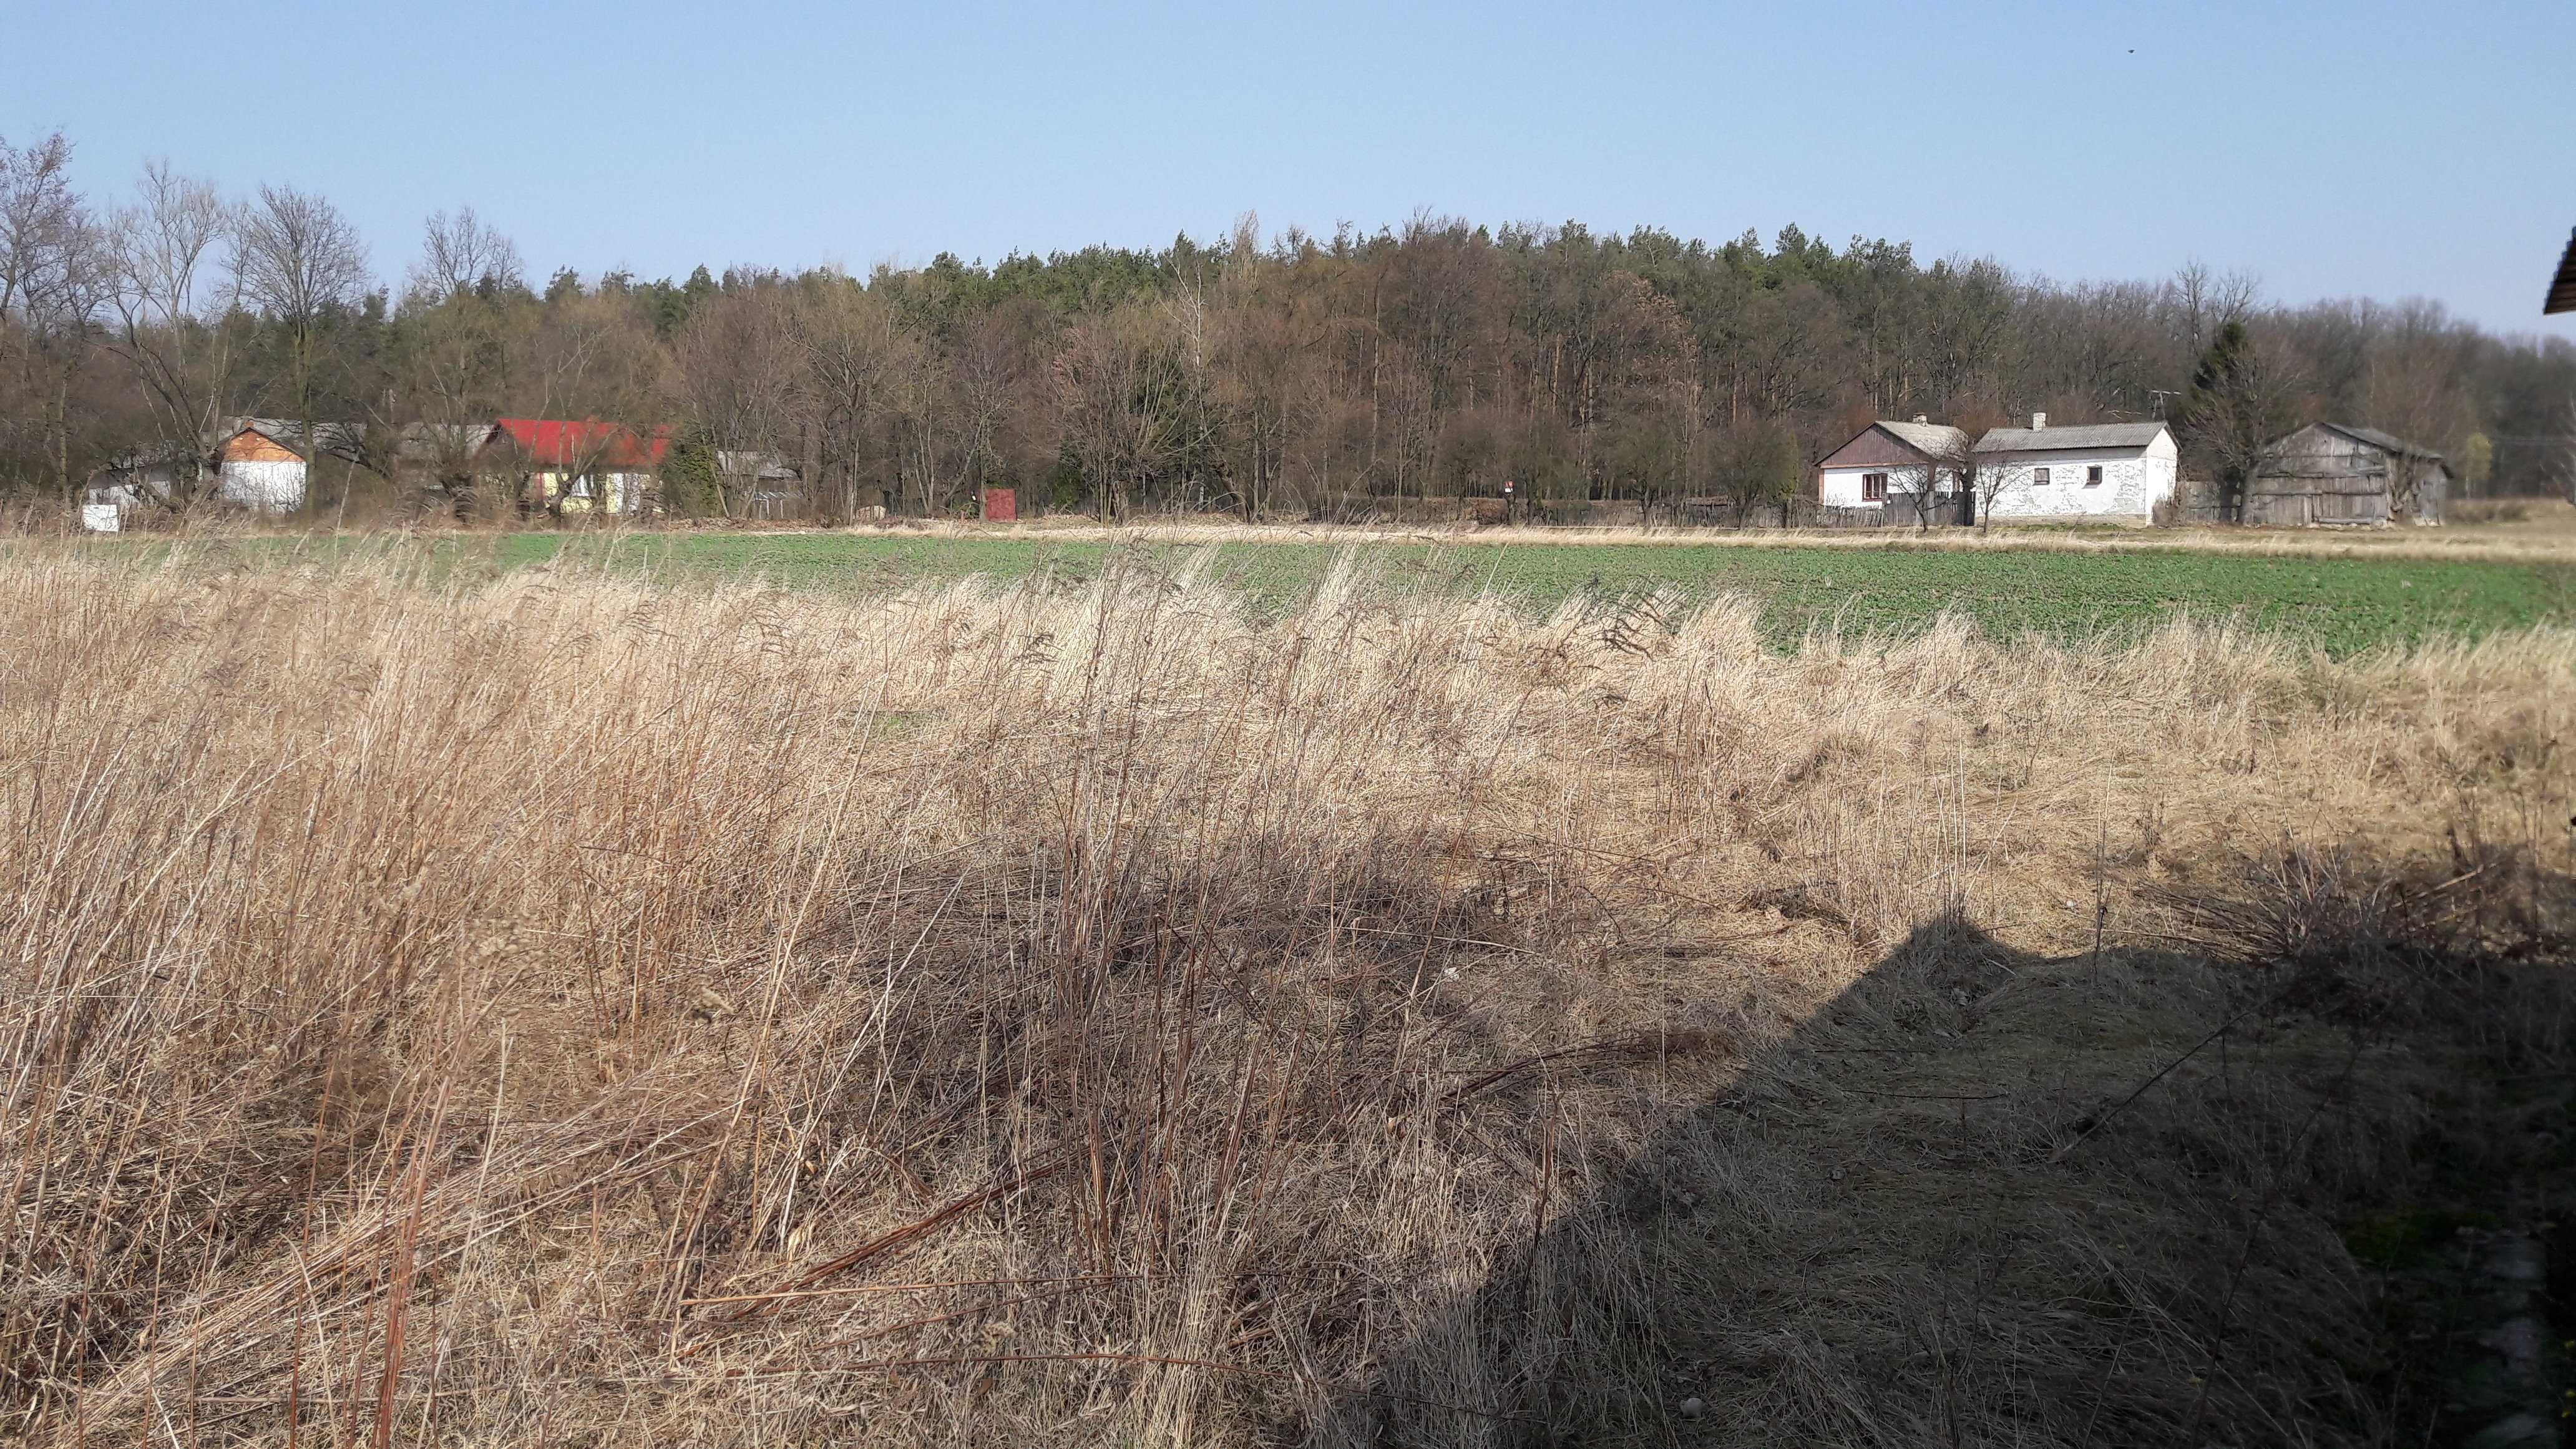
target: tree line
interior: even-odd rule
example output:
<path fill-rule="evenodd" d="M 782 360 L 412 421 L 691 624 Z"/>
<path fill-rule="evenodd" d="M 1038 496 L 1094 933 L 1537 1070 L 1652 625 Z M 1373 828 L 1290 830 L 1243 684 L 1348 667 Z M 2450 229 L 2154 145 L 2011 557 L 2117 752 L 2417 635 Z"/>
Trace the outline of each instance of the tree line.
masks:
<path fill-rule="evenodd" d="M 120 193 L 84 193 L 62 135 L 0 150 L 0 491 L 71 498 L 98 469 L 139 459 L 203 457 L 236 415 L 363 425 L 368 436 L 456 436 L 499 415 L 599 419 L 672 430 L 663 499 L 685 512 L 743 513 L 755 478 L 736 459 L 773 459 L 826 516 L 876 500 L 901 513 L 944 514 L 1001 485 L 1034 507 L 1107 513 L 1184 508 L 1331 516 L 1400 501 L 1515 494 L 1534 499 L 1719 500 L 1750 512 L 1807 494 L 1813 461 L 1874 418 L 1922 415 L 1977 431 L 2036 410 L 2064 423 L 2170 417 L 2197 476 L 2240 477 L 2253 446 L 2319 417 L 2373 426 L 2442 450 L 2472 494 L 2560 488 L 2576 380 L 2576 345 L 2493 335 L 2425 301 L 2270 304 L 2251 280 L 2194 264 L 2152 281 L 2069 284 L 2015 274 L 1991 259 L 1917 259 L 1908 243 L 1859 239 L 1839 248 L 1792 227 L 1712 245 L 1648 227 L 1621 234 L 1419 216 L 1396 228 L 1265 234 L 1247 215 L 1223 239 L 920 266 L 790 272 L 746 266 L 646 282 L 622 272 L 530 278 L 512 242 L 467 207 L 431 215 L 398 283 L 380 277 L 367 242 L 327 198 L 282 185 L 238 193 L 155 162 Z M 407 481 L 433 502 L 470 510 L 478 481 L 452 459 Z"/>

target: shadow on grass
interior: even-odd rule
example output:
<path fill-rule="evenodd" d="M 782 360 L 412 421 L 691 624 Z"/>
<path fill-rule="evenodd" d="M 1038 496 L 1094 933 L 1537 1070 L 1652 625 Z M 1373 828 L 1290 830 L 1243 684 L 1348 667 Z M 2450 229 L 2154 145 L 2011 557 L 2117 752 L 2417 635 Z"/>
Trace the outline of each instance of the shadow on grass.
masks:
<path fill-rule="evenodd" d="M 1717 1095 L 1655 1134 L 1588 1200 L 1567 1204 L 1473 1291 L 1435 1300 L 1411 1322 L 1368 1389 L 1323 1406 L 1305 1430 L 1312 1445 L 2456 1443 L 2554 1404 L 2565 1356 L 2532 1352 L 2564 1335 L 2535 1279 L 2515 1289 L 2553 1216 L 2576 1216 L 2566 1134 L 2571 1003 L 2564 938 L 2470 952 L 2399 940 L 2383 915 L 2325 930 L 2314 899 L 2248 906 L 2220 925 L 2224 949 L 2032 958 L 1954 916 L 1924 925 L 1828 1007 L 1741 1063 Z"/>

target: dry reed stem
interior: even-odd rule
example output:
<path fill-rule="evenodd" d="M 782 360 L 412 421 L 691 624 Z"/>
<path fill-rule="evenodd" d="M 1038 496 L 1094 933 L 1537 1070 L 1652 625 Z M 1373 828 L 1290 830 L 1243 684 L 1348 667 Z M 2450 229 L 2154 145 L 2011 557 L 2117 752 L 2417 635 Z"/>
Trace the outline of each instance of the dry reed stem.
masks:
<path fill-rule="evenodd" d="M 2287 836 L 2436 858 L 2479 829 L 2565 871 L 2568 756 L 2576 639 L 2557 630 L 2331 664 L 2225 630 L 2174 627 L 2128 649 L 1984 645 L 1954 622 L 1911 641 L 1824 638 L 1775 656 L 1740 603 L 1687 614 L 1654 599 L 1529 625 L 1495 602 L 1372 596 L 1345 571 L 1304 614 L 1259 625 L 1187 574 L 835 601 L 741 587 L 664 591 L 577 569 L 444 585 L 404 558 L 250 571 L 100 566 L 72 551 L 15 553 L 0 574 L 0 1051 L 11 1162 L 0 1178 L 0 1391 L 39 1441 L 207 1429 L 235 1439 L 675 1437 L 703 1442 L 1489 1440 L 1528 1420 L 1609 1439 L 1664 1432 L 1690 1385 L 1730 1436 L 2153 1438 L 2221 1300 L 2241 1381 L 2212 1389 L 2211 1414 L 2249 1441 L 2297 1411 L 2369 1420 L 2346 1371 L 2300 1345 L 2362 1321 L 2353 1301 L 2256 1257 L 2224 1299 L 2196 1273 L 2190 1235 L 2237 1222 L 2137 1147 L 2177 1135 L 2253 1183 L 2276 1148 L 2338 1182 L 2422 1122 L 2397 1088 L 2321 1116 L 2299 1031 L 2161 1086 L 2114 1126 L 2125 1152 L 2042 1163 L 2075 1122 L 2240 1008 L 2223 970 L 2153 957 L 2141 933 L 2197 930 L 2170 903 L 2230 891 Z M 2061 1303 L 2098 1289 L 2121 1306 L 2077 1322 Z"/>

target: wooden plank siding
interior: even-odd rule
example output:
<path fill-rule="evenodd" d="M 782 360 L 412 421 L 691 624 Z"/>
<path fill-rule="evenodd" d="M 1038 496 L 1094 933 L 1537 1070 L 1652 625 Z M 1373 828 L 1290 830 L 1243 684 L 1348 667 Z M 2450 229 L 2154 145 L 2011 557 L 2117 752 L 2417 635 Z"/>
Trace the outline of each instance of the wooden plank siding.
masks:
<path fill-rule="evenodd" d="M 1868 468 L 1918 466 L 1930 460 L 1923 454 L 1873 424 L 1816 465 L 1819 470 L 1864 467 Z"/>
<path fill-rule="evenodd" d="M 302 462 L 302 456 L 253 429 L 244 429 L 227 442 L 223 450 L 223 460 L 229 462 Z"/>
<path fill-rule="evenodd" d="M 2310 425 L 2282 440 L 2247 480 L 2243 502 L 2243 521 L 2259 525 L 2349 527 L 2382 525 L 2406 516 L 2438 521 L 2445 501 L 2447 475 L 2438 459 L 2398 454 L 2326 425 Z"/>

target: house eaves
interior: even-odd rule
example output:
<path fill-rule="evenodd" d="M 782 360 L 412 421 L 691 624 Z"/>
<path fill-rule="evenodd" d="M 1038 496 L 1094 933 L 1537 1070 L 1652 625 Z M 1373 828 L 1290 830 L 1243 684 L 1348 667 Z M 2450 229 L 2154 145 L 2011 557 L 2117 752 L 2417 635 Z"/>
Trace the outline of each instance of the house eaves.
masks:
<path fill-rule="evenodd" d="M 2144 422 L 2036 428 L 1999 428 L 1988 431 L 1975 445 L 1977 454 L 1999 454 L 2145 448 L 2168 431 L 2162 422 Z"/>

